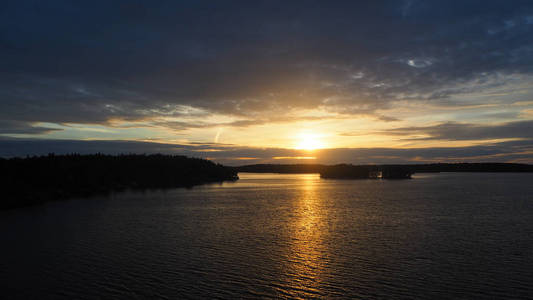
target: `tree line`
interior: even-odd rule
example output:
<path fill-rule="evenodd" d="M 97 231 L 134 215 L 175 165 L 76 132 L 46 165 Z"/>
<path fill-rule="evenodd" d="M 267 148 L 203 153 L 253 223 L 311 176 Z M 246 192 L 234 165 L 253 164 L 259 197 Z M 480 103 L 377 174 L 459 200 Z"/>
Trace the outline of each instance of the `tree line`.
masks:
<path fill-rule="evenodd" d="M 46 156 L 38 156 L 22 158 L 0 159 L 0 184 L 2 196 L 0 203 L 1 209 L 23 206 L 57 199 L 101 193 L 105 193 L 117 190 L 130 189 L 188 187 L 200 184 L 238 179 L 237 172 L 233 169 L 215 163 L 208 160 L 174 155 L 106 155 L 102 154 L 86 155 L 73 154 L 67 155 L 58 155 L 50 154 Z"/>

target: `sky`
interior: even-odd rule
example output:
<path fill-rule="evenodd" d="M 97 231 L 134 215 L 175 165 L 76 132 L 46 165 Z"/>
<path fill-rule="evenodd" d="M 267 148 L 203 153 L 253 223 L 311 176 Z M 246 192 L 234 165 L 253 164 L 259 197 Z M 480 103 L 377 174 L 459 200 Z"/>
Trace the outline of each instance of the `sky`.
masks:
<path fill-rule="evenodd" d="M 533 163 L 533 1 L 419 1 L 415 0 L 366 1 L 54 1 L 3 0 L 0 4 L 0 156 L 6 157 L 58 153 L 166 153 L 208 158 L 229 165 L 261 163 L 344 163 L 509 162 Z"/>

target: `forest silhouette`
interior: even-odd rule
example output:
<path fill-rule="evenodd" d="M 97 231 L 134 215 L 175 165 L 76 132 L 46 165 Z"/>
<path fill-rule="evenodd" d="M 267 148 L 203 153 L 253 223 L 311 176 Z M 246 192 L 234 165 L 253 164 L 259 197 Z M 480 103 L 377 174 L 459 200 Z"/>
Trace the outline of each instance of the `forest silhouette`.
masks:
<path fill-rule="evenodd" d="M 128 189 L 151 189 L 181 187 L 189 187 L 200 184 L 236 180 L 238 179 L 236 170 L 202 159 L 158 154 L 152 155 L 121 155 L 115 156 L 99 154 L 89 155 L 58 155 L 50 154 L 46 156 L 20 158 L 0 159 L 1 176 L 0 180 L 3 196 L 0 205 L 1 209 L 11 208 L 77 196 L 84 196 Z"/>

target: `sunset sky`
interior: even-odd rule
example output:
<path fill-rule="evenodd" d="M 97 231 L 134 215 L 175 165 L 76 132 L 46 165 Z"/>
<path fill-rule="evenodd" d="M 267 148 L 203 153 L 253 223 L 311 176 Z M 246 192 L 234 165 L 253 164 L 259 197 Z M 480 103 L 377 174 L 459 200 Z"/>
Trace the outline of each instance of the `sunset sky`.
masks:
<path fill-rule="evenodd" d="M 29 1 L 15 0 L 0 3 L 0 156 L 55 153 L 171 153 L 208 158 L 231 165 L 272 162 L 279 163 L 391 163 L 479 161 L 533 162 L 533 1 L 121 1 Z"/>

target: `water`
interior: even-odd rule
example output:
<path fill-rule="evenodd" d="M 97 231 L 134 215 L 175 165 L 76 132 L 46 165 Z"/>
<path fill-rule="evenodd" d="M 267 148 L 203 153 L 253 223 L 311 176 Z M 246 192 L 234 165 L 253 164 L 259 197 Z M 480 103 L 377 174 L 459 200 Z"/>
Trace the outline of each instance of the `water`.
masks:
<path fill-rule="evenodd" d="M 202 186 L 191 189 L 121 193 L 109 196 L 50 203 L 40 206 L 0 212 L 0 286 L 3 298 L 68 299 L 122 298 L 127 299 L 160 298 L 255 298 L 259 297 L 314 298 L 507 298 L 533 298 L 533 174 L 418 174 L 411 180 L 388 181 L 372 180 L 322 180 L 316 175 L 241 174 L 238 182 Z"/>

